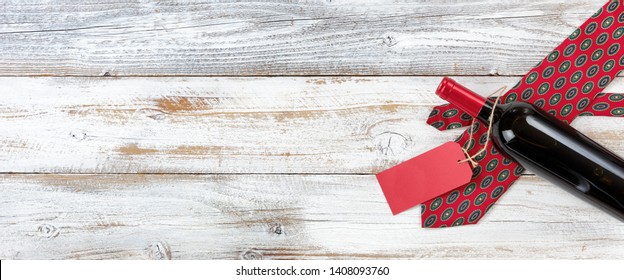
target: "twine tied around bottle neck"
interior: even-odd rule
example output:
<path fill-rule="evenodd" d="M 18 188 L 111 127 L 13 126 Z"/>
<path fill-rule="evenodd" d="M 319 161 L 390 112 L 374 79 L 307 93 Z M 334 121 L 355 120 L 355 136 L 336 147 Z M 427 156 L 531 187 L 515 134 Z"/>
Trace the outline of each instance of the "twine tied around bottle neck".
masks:
<path fill-rule="evenodd" d="M 475 160 L 477 156 L 486 151 L 490 140 L 491 133 L 493 122 L 493 118 L 495 110 L 502 96 L 498 93 L 500 93 L 505 91 L 507 87 L 503 86 L 488 96 L 486 97 L 488 98 L 495 94 L 498 94 L 491 111 L 490 115 L 488 119 L 488 129 L 486 135 L 486 140 L 482 148 L 478 152 L 471 156 L 466 148 L 462 146 L 462 150 L 467 158 L 463 160 L 459 161 L 459 163 L 470 162 L 473 168 L 479 164 Z M 476 140 L 473 137 L 473 131 L 475 128 L 475 122 L 477 118 L 473 117 L 471 125 L 469 131 L 469 138 L 467 143 L 474 141 L 476 144 Z"/>

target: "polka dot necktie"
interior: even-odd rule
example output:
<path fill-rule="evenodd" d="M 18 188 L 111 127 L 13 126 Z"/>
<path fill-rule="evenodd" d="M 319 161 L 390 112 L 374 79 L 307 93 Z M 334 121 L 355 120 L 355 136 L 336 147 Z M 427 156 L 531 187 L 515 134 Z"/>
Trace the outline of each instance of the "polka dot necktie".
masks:
<path fill-rule="evenodd" d="M 611 0 L 580 27 L 573 32 L 566 40 L 525 76 L 514 87 L 501 97 L 501 103 L 520 101 L 528 102 L 540 107 L 549 113 L 568 123 L 578 115 L 601 116 L 624 116 L 624 95 L 600 92 L 624 69 L 624 24 L 624 4 L 622 0 Z M 438 227 L 457 226 L 477 223 L 522 173 L 523 169 L 518 163 L 501 155 L 489 140 L 485 150 L 475 158 L 478 164 L 474 169 L 471 181 L 467 184 L 422 204 L 422 227 Z M 436 106 L 426 122 L 441 130 L 457 128 L 471 125 L 472 118 L 453 105 Z M 475 122 L 474 126 L 465 131 L 456 141 L 472 154 L 482 149 L 486 141 L 487 126 Z M 472 141 L 469 136 L 469 130 L 473 130 Z"/>

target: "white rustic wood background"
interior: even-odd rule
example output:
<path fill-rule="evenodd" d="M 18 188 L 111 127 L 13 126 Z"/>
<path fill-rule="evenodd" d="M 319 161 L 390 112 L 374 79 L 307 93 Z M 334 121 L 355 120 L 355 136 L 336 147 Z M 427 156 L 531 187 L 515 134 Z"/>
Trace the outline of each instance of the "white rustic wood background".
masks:
<path fill-rule="evenodd" d="M 322 0 L 218 1 L 84 0 L 0 1 L 0 259 L 262 259 L 473 258 L 564 258 L 568 259 L 624 258 L 624 223 L 533 175 L 525 174 L 477 225 L 443 229 L 421 229 L 418 207 L 392 217 L 373 174 L 456 137 L 462 130 L 439 132 L 424 122 L 432 106 L 442 103 L 433 93 L 441 77 L 447 74 L 485 95 L 515 82 L 605 2 L 595 0 L 481 1 Z M 581 117 L 572 124 L 620 155 L 624 155 L 624 123 L 623 119 Z M 608 90 L 624 93 L 624 78 L 617 78 Z"/>

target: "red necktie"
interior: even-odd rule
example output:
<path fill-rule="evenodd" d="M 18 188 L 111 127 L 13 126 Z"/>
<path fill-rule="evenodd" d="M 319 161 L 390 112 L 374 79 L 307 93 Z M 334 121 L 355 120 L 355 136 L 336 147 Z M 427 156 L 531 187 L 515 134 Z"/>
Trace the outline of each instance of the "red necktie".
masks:
<path fill-rule="evenodd" d="M 618 94 L 600 93 L 624 68 L 624 5 L 623 0 L 612 0 L 605 5 L 532 70 L 517 84 L 501 98 L 501 103 L 520 101 L 532 103 L 568 123 L 580 115 L 609 116 L 624 116 L 624 95 Z M 523 171 L 522 167 L 514 161 L 503 156 L 492 145 L 490 141 L 485 152 L 477 157 L 478 166 L 474 168 L 471 182 L 443 195 L 425 202 L 422 206 L 422 227 L 441 227 L 473 224 L 479 221 Z M 472 123 L 471 117 L 452 105 L 434 107 L 427 122 L 438 129 L 443 130 L 466 126 Z M 487 127 L 476 122 L 473 133 L 473 140 L 469 140 L 468 129 L 455 141 L 472 153 L 479 151 L 485 143 Z"/>

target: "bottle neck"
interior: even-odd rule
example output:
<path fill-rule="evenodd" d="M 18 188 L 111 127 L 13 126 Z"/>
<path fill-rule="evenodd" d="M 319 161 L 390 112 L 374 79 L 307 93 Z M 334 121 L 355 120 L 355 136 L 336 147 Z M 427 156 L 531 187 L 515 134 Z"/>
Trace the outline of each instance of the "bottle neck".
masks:
<path fill-rule="evenodd" d="M 486 124 L 489 124 L 489 119 L 492 114 L 492 110 L 494 110 L 494 102 L 491 101 L 486 99 L 485 103 L 484 104 L 479 112 L 475 117 L 482 122 Z M 497 111 L 500 110 L 500 103 L 496 108 Z M 493 117 L 495 119 L 499 116 L 495 113 Z"/>
<path fill-rule="evenodd" d="M 458 83 L 452 79 L 445 77 L 436 90 L 436 94 L 443 99 L 456 106 L 471 116 L 485 123 L 489 123 L 489 118 L 494 107 L 494 102 L 490 101 Z"/>

